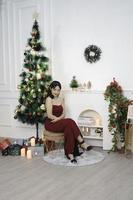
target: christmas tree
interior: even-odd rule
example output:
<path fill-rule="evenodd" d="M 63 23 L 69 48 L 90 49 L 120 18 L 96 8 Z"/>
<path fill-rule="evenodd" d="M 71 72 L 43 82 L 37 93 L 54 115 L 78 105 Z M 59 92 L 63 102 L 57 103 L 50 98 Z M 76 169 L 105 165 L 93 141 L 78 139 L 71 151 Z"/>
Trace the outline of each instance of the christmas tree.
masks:
<path fill-rule="evenodd" d="M 45 113 L 45 101 L 44 101 L 48 86 L 51 81 L 51 77 L 48 73 L 48 63 L 49 59 L 45 56 L 44 55 L 45 48 L 43 46 L 40 41 L 40 33 L 38 23 L 36 19 L 35 18 L 32 29 L 31 36 L 28 40 L 26 48 L 24 54 L 24 62 L 22 71 L 20 75 L 21 79 L 20 85 L 18 87 L 20 91 L 19 101 L 19 105 L 17 105 L 14 118 L 17 119 L 23 123 L 31 124 L 32 125 L 36 125 L 36 138 L 38 141 L 38 127 L 39 123 L 44 123 Z"/>

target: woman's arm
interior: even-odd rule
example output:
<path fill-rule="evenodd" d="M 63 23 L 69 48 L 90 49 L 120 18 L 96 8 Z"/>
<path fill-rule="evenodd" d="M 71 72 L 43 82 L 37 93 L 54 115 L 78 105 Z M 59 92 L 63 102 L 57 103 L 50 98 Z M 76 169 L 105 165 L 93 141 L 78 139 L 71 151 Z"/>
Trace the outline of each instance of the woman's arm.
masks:
<path fill-rule="evenodd" d="M 63 112 L 59 118 L 60 119 L 66 118 L 65 117 L 65 103 L 64 98 L 62 98 L 62 102 Z"/>

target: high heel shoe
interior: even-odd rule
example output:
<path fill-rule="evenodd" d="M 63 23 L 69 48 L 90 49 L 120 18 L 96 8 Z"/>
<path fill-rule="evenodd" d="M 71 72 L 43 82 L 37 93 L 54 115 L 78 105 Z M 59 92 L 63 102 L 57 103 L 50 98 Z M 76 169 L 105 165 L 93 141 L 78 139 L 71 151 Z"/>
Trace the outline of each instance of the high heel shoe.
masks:
<path fill-rule="evenodd" d="M 71 162 L 72 163 L 77 163 L 77 161 L 74 157 L 73 154 L 68 154 L 67 157 Z"/>
<path fill-rule="evenodd" d="M 83 150 L 90 151 L 93 147 L 89 145 L 88 147 L 87 145 L 84 141 L 84 140 L 80 142 L 79 143 L 80 146 Z"/>
<path fill-rule="evenodd" d="M 78 144 L 75 144 L 73 155 L 74 157 L 81 156 L 83 153 L 84 152 L 80 152 L 79 149 Z"/>
<path fill-rule="evenodd" d="M 84 152 L 79 152 L 77 153 L 78 152 L 74 153 L 74 157 L 77 157 L 82 155 L 83 153 Z"/>

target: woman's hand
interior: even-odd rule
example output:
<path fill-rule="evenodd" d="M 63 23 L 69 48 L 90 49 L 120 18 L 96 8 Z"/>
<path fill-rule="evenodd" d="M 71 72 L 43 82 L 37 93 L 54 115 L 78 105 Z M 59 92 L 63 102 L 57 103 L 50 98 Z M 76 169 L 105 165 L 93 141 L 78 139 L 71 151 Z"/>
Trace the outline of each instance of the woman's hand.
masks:
<path fill-rule="evenodd" d="M 54 119 L 50 122 L 54 123 L 60 120 L 60 117 L 54 117 Z"/>
<path fill-rule="evenodd" d="M 63 114 L 59 117 L 54 116 L 54 117 L 51 122 L 55 123 L 56 122 L 62 119 L 64 119 L 64 115 Z"/>

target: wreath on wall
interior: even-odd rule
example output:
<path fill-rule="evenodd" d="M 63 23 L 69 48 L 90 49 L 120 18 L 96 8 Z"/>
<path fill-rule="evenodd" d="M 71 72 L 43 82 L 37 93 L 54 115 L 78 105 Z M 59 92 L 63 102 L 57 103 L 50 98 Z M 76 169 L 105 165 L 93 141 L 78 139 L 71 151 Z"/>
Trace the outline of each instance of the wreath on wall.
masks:
<path fill-rule="evenodd" d="M 100 48 L 95 45 L 90 45 L 85 49 L 84 54 L 86 61 L 90 63 L 94 63 L 98 61 L 99 59 L 100 61 L 101 54 L 102 52 Z"/>

